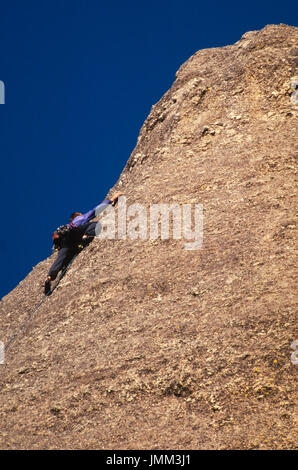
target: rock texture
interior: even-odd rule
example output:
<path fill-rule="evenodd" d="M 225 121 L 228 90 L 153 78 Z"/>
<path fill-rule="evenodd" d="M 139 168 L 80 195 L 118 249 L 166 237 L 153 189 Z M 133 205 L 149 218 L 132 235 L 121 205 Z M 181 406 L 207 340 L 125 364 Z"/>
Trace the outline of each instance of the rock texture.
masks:
<path fill-rule="evenodd" d="M 180 68 L 173 86 L 152 109 L 140 132 L 137 144 L 113 191 L 120 190 L 126 194 L 128 204 L 138 202 L 148 207 L 153 203 L 204 204 L 204 240 L 201 250 L 186 251 L 183 240 L 96 240 L 79 255 L 55 291 L 43 304 L 7 351 L 5 364 L 0 366 L 1 449 L 293 449 L 297 440 L 297 427 L 294 422 L 296 365 L 291 360 L 291 345 L 298 337 L 295 327 L 295 254 L 297 131 L 297 106 L 295 97 L 298 56 L 298 29 L 285 25 L 268 25 L 264 29 L 246 33 L 235 45 L 199 51 Z M 1 340 L 6 344 L 42 297 L 42 283 L 54 256 L 40 263 L 1 303 Z"/>

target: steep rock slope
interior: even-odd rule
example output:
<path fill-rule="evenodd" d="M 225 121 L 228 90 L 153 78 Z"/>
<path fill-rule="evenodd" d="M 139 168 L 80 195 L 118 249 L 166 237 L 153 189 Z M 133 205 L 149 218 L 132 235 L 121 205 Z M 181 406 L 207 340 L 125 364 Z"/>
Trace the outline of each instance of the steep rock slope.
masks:
<path fill-rule="evenodd" d="M 294 420 L 296 366 L 291 358 L 291 345 L 298 337 L 295 327 L 295 224 L 297 140 L 297 96 L 298 29 L 285 25 L 269 25 L 260 31 L 247 32 L 235 45 L 199 51 L 180 68 L 173 86 L 152 109 L 140 132 L 137 144 L 113 191 L 120 190 L 125 193 L 127 205 L 137 202 L 148 208 L 153 204 L 203 204 L 203 244 L 200 250 L 185 250 L 183 239 L 134 240 L 130 239 L 96 240 L 78 256 L 55 291 L 42 305 L 7 351 L 5 364 L 0 366 L 1 448 L 164 449 L 273 449 L 294 448 L 297 436 Z M 55 255 L 40 263 L 1 303 L 1 340 L 6 343 L 42 298 L 41 284 Z"/>

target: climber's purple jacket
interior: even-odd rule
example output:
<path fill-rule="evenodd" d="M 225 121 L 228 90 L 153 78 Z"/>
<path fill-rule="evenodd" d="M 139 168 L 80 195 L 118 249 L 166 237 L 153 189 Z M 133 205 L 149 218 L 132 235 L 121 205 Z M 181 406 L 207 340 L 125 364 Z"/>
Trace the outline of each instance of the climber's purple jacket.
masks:
<path fill-rule="evenodd" d="M 48 275 L 53 281 L 57 276 L 58 272 L 66 266 L 67 264 L 77 252 L 77 245 L 81 238 L 83 234 L 87 234 L 94 238 L 95 232 L 95 227 L 97 224 L 97 222 L 89 223 L 89 221 L 102 212 L 106 209 L 106 207 L 112 202 L 108 199 L 107 199 L 93 209 L 84 214 L 73 219 L 73 221 L 68 225 L 73 229 L 79 227 L 81 229 L 70 231 L 69 236 L 63 241 L 58 253 L 58 257 L 51 267 Z"/>
<path fill-rule="evenodd" d="M 93 219 L 94 217 L 99 215 L 103 210 L 105 210 L 107 205 L 111 204 L 111 200 L 107 199 L 93 209 L 89 211 L 82 215 L 78 216 L 72 220 L 73 221 L 68 224 L 71 228 L 74 228 L 86 223 Z"/>

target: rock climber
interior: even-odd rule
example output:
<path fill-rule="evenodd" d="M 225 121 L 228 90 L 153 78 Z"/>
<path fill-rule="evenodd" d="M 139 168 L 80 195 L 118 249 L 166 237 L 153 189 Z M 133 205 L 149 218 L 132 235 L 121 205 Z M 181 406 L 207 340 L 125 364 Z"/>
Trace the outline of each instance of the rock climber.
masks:
<path fill-rule="evenodd" d="M 49 295 L 51 291 L 51 281 L 55 280 L 59 271 L 65 268 L 71 260 L 75 254 L 77 254 L 81 248 L 86 246 L 94 239 L 97 222 L 89 222 L 95 217 L 105 210 L 109 204 L 115 205 L 122 193 L 115 193 L 111 199 L 106 199 L 100 204 L 93 209 L 83 214 L 79 212 L 73 212 L 67 225 L 59 227 L 53 234 L 54 248 L 58 248 L 58 257 L 52 265 L 50 269 L 44 285 L 44 289 L 45 295 Z"/>

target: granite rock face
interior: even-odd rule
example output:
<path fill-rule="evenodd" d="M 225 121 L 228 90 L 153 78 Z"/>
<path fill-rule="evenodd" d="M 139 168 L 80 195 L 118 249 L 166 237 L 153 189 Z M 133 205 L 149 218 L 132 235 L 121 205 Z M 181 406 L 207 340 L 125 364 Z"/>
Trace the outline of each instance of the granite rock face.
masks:
<path fill-rule="evenodd" d="M 199 51 L 180 67 L 172 87 L 152 109 L 142 128 L 135 148 L 111 193 L 119 189 L 125 193 L 127 207 L 136 202 L 149 209 L 153 204 L 203 205 L 203 243 L 199 250 L 186 250 L 183 238 L 153 239 L 96 239 L 80 253 L 55 291 L 40 307 L 6 352 L 5 364 L 0 366 L 1 449 L 294 449 L 297 442 L 297 428 L 294 421 L 297 367 L 294 350 L 298 334 L 296 329 L 295 236 L 297 199 L 296 192 L 298 85 L 298 29 L 287 25 L 269 25 L 259 31 L 247 32 L 235 45 Z M 6 344 L 42 298 L 42 284 L 55 255 L 37 265 L 27 277 L 1 301 L 0 339 Z"/>

